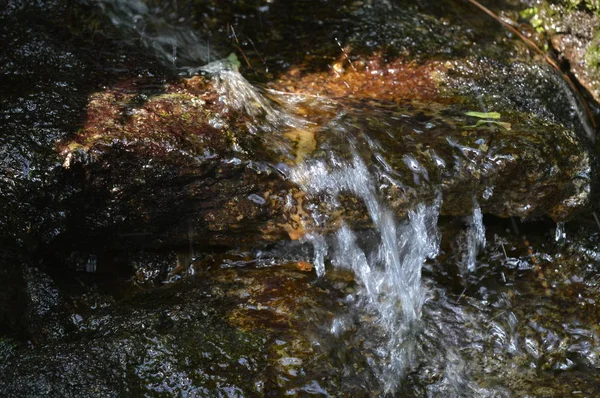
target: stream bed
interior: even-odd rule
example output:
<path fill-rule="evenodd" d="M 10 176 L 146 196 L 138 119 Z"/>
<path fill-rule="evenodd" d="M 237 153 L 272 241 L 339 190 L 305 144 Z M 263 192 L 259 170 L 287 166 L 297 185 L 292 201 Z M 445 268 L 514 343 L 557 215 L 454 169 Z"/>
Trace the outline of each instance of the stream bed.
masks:
<path fill-rule="evenodd" d="M 30 2 L 13 0 L 0 13 L 0 30 L 7 45 L 0 49 L 0 245 L 0 396 L 106 397 L 121 396 L 245 397 L 264 396 L 401 397 L 600 397 L 600 221 L 597 215 L 598 162 L 594 122 L 596 108 L 577 93 L 565 75 L 505 27 L 466 1 L 227 0 Z M 497 14 L 516 16 L 530 4 L 506 0 L 485 3 Z"/>

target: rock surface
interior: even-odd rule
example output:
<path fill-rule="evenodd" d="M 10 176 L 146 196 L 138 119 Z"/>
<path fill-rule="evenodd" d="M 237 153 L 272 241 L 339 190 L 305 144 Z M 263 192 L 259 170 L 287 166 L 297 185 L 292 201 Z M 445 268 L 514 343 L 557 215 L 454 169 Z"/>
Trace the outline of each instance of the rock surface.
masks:
<path fill-rule="evenodd" d="M 114 279 L 85 278 L 86 274 L 64 271 L 51 276 L 33 268 L 28 272 L 30 292 L 47 295 L 30 312 L 51 321 L 66 334 L 59 338 L 38 331 L 39 343 L 27 345 L 13 338 L 0 338 L 0 390 L 14 397 L 44 395 L 53 397 L 145 395 L 156 396 L 188 395 L 267 396 L 323 394 L 347 397 L 371 397 L 383 394 L 372 370 L 386 333 L 373 320 L 373 314 L 357 305 L 359 286 L 349 271 L 331 269 L 326 278 L 318 278 L 298 261 L 263 264 L 247 253 L 213 254 L 193 262 L 196 275 L 159 288 L 141 289 L 130 282 Z M 519 224 L 539 260 L 532 261 L 520 235 L 512 232 L 509 221 L 489 220 L 488 245 L 479 258 L 480 266 L 475 272 L 461 276 L 463 249 L 459 243 L 467 234 L 459 219 L 447 218 L 441 222 L 442 256 L 426 265 L 423 274 L 432 298 L 425 304 L 414 347 L 414 372 L 410 372 L 397 395 L 407 397 L 451 393 L 463 396 L 508 396 L 512 394 L 560 397 L 579 391 L 591 397 L 599 393 L 596 369 L 600 364 L 598 353 L 599 283 L 595 264 L 600 255 L 597 249 L 599 235 L 588 227 L 567 229 L 568 239 L 556 244 L 535 231 L 541 224 Z M 461 377 L 458 386 L 445 376 Z M 462 357 L 452 350 L 462 346 Z"/>
<path fill-rule="evenodd" d="M 115 75 L 99 73 L 86 50 L 62 54 L 28 53 L 33 64 L 47 63 L 87 70 L 99 81 L 94 89 L 74 72 L 66 94 L 51 87 L 49 94 L 74 101 L 37 135 L 47 141 L 23 145 L 24 159 L 4 169 L 6 230 L 20 231 L 16 240 L 31 239 L 32 244 L 60 248 L 56 256 L 64 262 L 75 250 L 84 254 L 129 247 L 156 249 L 187 247 L 191 241 L 198 245 L 251 245 L 289 237 L 296 240 L 312 227 L 308 206 L 318 206 L 289 179 L 289 169 L 322 158 L 326 151 L 339 147 L 340 157 L 347 156 L 335 128 L 346 130 L 366 147 L 363 128 L 381 147 L 361 150 L 360 154 L 372 170 L 381 183 L 382 194 L 401 217 L 419 201 L 431 201 L 441 188 L 444 215 L 469 215 L 478 201 L 485 213 L 526 218 L 548 216 L 562 222 L 586 207 L 593 193 L 595 158 L 565 106 L 565 95 L 548 95 L 562 90 L 555 74 L 518 42 L 509 39 L 503 31 L 491 32 L 478 19 L 461 20 L 444 13 L 450 2 L 431 14 L 421 2 L 408 11 L 389 5 L 340 4 L 340 16 L 361 22 L 349 26 L 337 18 L 323 23 L 323 29 L 345 33 L 336 45 L 310 50 L 307 58 L 283 44 L 275 33 L 288 26 L 277 5 L 261 11 L 271 24 L 254 34 L 264 36 L 265 62 L 272 63 L 275 50 L 288 66 L 258 76 L 269 81 L 264 91 L 250 85 L 233 67 L 219 68 L 191 78 L 174 78 L 149 61 L 147 69 L 135 76 L 138 52 L 115 60 Z M 15 117 L 23 106 L 15 104 L 7 116 L 9 137 L 3 150 L 13 158 L 22 142 L 17 131 L 37 131 L 29 120 Z M 67 26 L 61 34 L 75 36 L 103 21 L 97 16 Z M 129 49 L 110 26 L 99 40 Z M 310 7 L 297 10 L 299 27 L 310 33 Z M 243 64 L 256 65 L 260 53 L 241 46 Z M 500 119 L 468 117 L 467 112 L 483 110 L 500 113 Z M 360 219 L 360 205 L 349 200 L 346 219 Z M 15 8 L 4 13 L 8 23 L 31 10 Z M 5 55 L 7 65 L 22 65 L 18 53 Z M 254 6 L 248 5 L 249 24 L 259 26 Z M 46 29 L 57 29 L 58 16 L 41 25 Z M 6 73 L 18 81 L 22 68 Z M 81 61 L 65 62 L 63 57 L 81 57 Z M 72 14 L 90 12 L 81 5 Z M 224 7 L 224 17 L 237 11 Z M 432 33 L 424 38 L 419 30 L 426 29 Z"/>
<path fill-rule="evenodd" d="M 115 303 L 113 295 L 91 290 L 68 295 L 70 318 L 63 321 L 63 326 L 71 331 L 66 339 L 34 348 L 20 347 L 10 340 L 0 340 L 0 391 L 11 396 L 34 396 L 43 394 L 54 397 L 143 395 L 250 396 L 314 393 L 337 390 L 349 394 L 354 383 L 332 368 L 333 363 L 322 363 L 320 357 L 331 354 L 329 346 L 313 344 L 313 336 L 322 336 L 327 339 L 328 332 L 320 327 L 344 307 L 343 292 L 352 291 L 353 282 L 348 274 L 315 284 L 314 276 L 298 270 L 294 263 L 274 269 L 201 269 L 196 279 L 185 281 L 167 288 L 135 292 Z M 62 312 L 49 308 L 50 313 L 56 316 Z M 355 357 L 356 364 L 361 363 L 360 357 Z M 38 279 L 44 276 L 36 270 Z"/>
<path fill-rule="evenodd" d="M 591 227 L 573 233 L 573 241 L 548 232 L 554 221 L 567 221 L 592 207 L 597 181 L 597 159 L 560 77 L 524 45 L 461 1 L 319 1 L 287 2 L 190 0 L 141 6 L 139 2 L 11 2 L 0 13 L 0 29 L 8 45 L 0 47 L 1 82 L 0 160 L 0 396 L 121 396 L 125 395 L 272 396 L 290 395 L 383 396 L 377 373 L 388 336 L 375 315 L 364 306 L 354 275 L 327 267 L 327 276 L 316 278 L 313 247 L 302 239 L 307 233 L 335 231 L 342 222 L 353 225 L 361 244 L 371 242 L 372 223 L 363 198 L 347 189 L 338 195 L 306 189 L 319 166 L 327 178 L 341 170 L 349 181 L 365 177 L 377 200 L 394 210 L 400 221 L 416 204 L 442 199 L 442 248 L 438 258 L 423 265 L 424 282 L 430 294 L 414 337 L 414 359 L 399 396 L 423 396 L 598 395 L 598 237 Z M 470 274 L 464 270 L 475 208 L 489 215 L 536 220 L 533 226 L 486 218 L 488 246 Z"/>
<path fill-rule="evenodd" d="M 600 65 L 600 9 L 595 2 L 570 1 L 562 2 L 540 1 L 533 6 L 522 10 L 519 14 L 531 24 L 544 39 L 548 40 L 549 44 L 556 52 L 565 69 L 572 74 L 587 93 L 592 97 L 596 104 L 600 101 L 600 82 L 597 77 Z"/>
<path fill-rule="evenodd" d="M 501 109 L 497 119 L 471 116 L 468 98 L 447 95 L 448 88 L 437 87 L 432 73 L 415 73 L 411 82 L 405 74 L 412 74 L 410 64 L 389 75 L 392 81 L 402 81 L 405 87 L 432 87 L 414 98 L 390 85 L 371 86 L 372 90 L 353 89 L 351 98 L 309 100 L 286 109 L 275 102 L 285 100 L 284 94 L 257 107 L 257 117 L 218 98 L 218 89 L 210 79 L 199 76 L 163 87 L 165 92 L 140 101 L 134 84 L 93 95 L 87 109 L 87 118 L 83 128 L 59 145 L 63 160 L 62 178 L 77 194 L 65 197 L 63 203 L 69 229 L 62 238 L 83 249 L 81 238 L 114 247 L 136 245 L 141 241 L 149 249 L 187 247 L 188 243 L 233 246 L 300 237 L 312 227 L 307 204 L 320 206 L 319 198 L 302 199 L 308 194 L 290 180 L 288 170 L 334 156 L 349 161 L 348 137 L 352 137 L 364 160 L 379 159 L 370 168 L 380 181 L 381 192 L 400 217 L 421 201 L 431 201 L 441 192 L 444 215 L 467 216 L 479 202 L 484 212 L 498 216 L 527 218 L 545 216 L 564 222 L 589 204 L 593 186 L 594 155 L 584 138 L 557 123 L 513 109 Z M 361 218 L 359 202 L 345 201 L 342 217 L 351 222 Z M 349 72 L 358 79 L 370 79 L 373 69 L 366 68 L 361 72 Z M 344 76 L 320 87 L 343 87 Z M 278 113 L 274 129 L 267 119 L 276 109 Z M 335 115 L 344 113 L 343 121 L 334 121 Z M 298 89 L 293 94 L 313 94 Z"/>

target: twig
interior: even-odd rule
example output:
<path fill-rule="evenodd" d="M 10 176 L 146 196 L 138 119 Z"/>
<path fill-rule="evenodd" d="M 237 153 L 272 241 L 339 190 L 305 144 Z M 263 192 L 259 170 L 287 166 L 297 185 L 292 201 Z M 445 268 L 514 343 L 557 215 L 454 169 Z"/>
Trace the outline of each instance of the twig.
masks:
<path fill-rule="evenodd" d="M 254 69 L 251 64 L 246 55 L 241 47 L 240 43 L 236 34 L 233 26 L 231 25 L 229 25 L 230 28 L 232 33 L 235 40 L 237 49 L 239 50 L 248 66 L 250 68 L 253 70 L 255 70 Z"/>
<path fill-rule="evenodd" d="M 598 225 L 598 226 L 600 230 L 600 221 L 596 213 L 597 212 L 592 212 L 592 213 L 597 225 Z"/>
<path fill-rule="evenodd" d="M 257 49 L 253 41 L 248 37 L 247 39 L 251 44 L 254 50 L 259 58 L 263 64 L 265 68 L 265 72 L 268 73 L 269 71 L 268 65 L 267 64 L 265 60 L 261 55 Z"/>
<path fill-rule="evenodd" d="M 340 42 L 336 36 L 335 38 L 334 38 L 338 46 L 342 52 L 346 60 L 347 60 L 354 71 L 357 71 L 348 55 L 345 50 L 342 46 Z"/>

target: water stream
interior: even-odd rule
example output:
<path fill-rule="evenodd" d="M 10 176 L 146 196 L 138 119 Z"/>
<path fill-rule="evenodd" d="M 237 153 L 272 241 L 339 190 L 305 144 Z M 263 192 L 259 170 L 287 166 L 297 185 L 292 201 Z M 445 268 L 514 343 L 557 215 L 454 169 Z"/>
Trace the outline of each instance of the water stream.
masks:
<path fill-rule="evenodd" d="M 330 253 L 330 262 L 336 267 L 352 269 L 361 286 L 357 305 L 363 305 L 367 311 L 374 313 L 378 324 L 383 328 L 387 342 L 378 349 L 382 362 L 374 364 L 384 384 L 386 393 L 395 391 L 406 370 L 410 366 L 413 340 L 411 334 L 421 317 L 422 306 L 426 298 L 426 292 L 421 282 L 421 268 L 426 259 L 435 257 L 438 249 L 437 217 L 439 213 L 440 199 L 428 206 L 421 204 L 409 213 L 407 222 L 401 224 L 394 214 L 381 200 L 374 185 L 374 178 L 358 155 L 354 154 L 350 163 L 330 158 L 330 165 L 323 162 L 301 165 L 293 171 L 292 176 L 309 194 L 334 207 L 339 206 L 338 197 L 340 193 L 351 193 L 364 202 L 378 235 L 370 243 L 360 245 L 358 236 L 349 226 L 343 224 L 335 234 L 332 250 L 328 250 L 322 236 L 310 235 L 307 239 L 312 242 L 315 249 L 315 265 L 319 275 L 325 275 L 324 253 Z M 344 326 L 337 324 L 336 329 Z"/>
<path fill-rule="evenodd" d="M 442 199 L 440 193 L 432 204 L 423 203 L 410 210 L 406 221 L 400 221 L 382 199 L 375 184 L 376 177 L 359 154 L 381 146 L 364 132 L 368 145 L 357 137 L 351 126 L 344 125 L 343 114 L 338 114 L 328 126 L 328 133 L 337 135 L 348 143 L 339 158 L 333 153 L 325 160 L 309 160 L 291 168 L 290 178 L 306 192 L 310 200 L 328 204 L 330 212 L 341 206 L 339 199 L 340 194 L 350 194 L 361 200 L 366 208 L 376 232 L 367 242 L 361 242 L 361 233 L 342 222 L 337 232 L 330 236 L 319 233 L 318 228 L 324 229 L 328 221 L 324 215 L 316 213 L 312 215 L 317 225 L 303 238 L 312 244 L 314 255 L 313 260 L 317 275 L 323 278 L 327 278 L 326 263 L 339 268 L 352 270 L 360 286 L 355 304 L 374 316 L 374 322 L 382 329 L 383 341 L 376 351 L 379 358 L 371 364 L 379 376 L 385 393 L 395 393 L 414 360 L 415 333 L 419 333 L 422 309 L 427 297 L 427 290 L 421 281 L 421 269 L 426 260 L 434 258 L 438 254 L 440 235 L 436 226 Z M 194 31 L 174 26 L 160 17 L 161 11 L 152 9 L 137 1 L 104 3 L 105 10 L 113 23 L 129 34 L 137 34 L 142 43 L 168 64 L 188 73 L 202 72 L 212 74 L 225 106 L 234 108 L 251 116 L 250 131 L 270 139 L 280 131 L 287 129 L 300 129 L 312 123 L 293 113 L 294 103 L 290 103 L 288 98 L 281 98 L 275 103 L 244 79 L 230 59 L 206 62 L 216 57 Z M 477 251 L 486 244 L 480 208 L 476 205 L 467 233 L 468 249 L 466 254 L 468 271 L 475 270 Z M 425 172 L 414 158 L 406 154 L 405 161 L 413 171 L 416 181 Z M 343 320 L 333 320 L 332 333 L 339 333 L 344 328 Z"/>
<path fill-rule="evenodd" d="M 436 324 L 441 313 L 448 311 L 454 312 L 459 323 L 483 324 L 489 327 L 493 341 L 509 354 L 518 355 L 521 337 L 515 328 L 520 321 L 510 307 L 486 320 L 464 311 L 448 300 L 444 291 L 429 282 L 429 289 L 422 279 L 422 270 L 428 260 L 434 260 L 439 253 L 441 235 L 438 229 L 438 218 L 443 200 L 439 187 L 430 182 L 427 172 L 411 154 L 404 155 L 403 160 L 413 176 L 403 176 L 419 185 L 430 185 L 437 198 L 430 203 L 418 203 L 402 221 L 393 212 L 375 183 L 382 175 L 391 180 L 401 175 L 388 164 L 380 153 L 382 146 L 376 138 L 346 122 L 343 110 L 329 118 L 326 125 L 318 126 L 296 112 L 298 103 L 309 103 L 309 99 L 301 96 L 289 97 L 272 91 L 268 98 L 263 91 L 249 83 L 238 71 L 239 61 L 234 57 L 224 58 L 216 54 L 197 33 L 186 27 L 183 20 L 167 21 L 163 16 L 165 11 L 134 0 L 125 2 L 103 2 L 103 8 L 113 23 L 129 35 L 136 35 L 146 48 L 180 73 L 191 75 L 198 73 L 209 74 L 215 83 L 226 113 L 229 107 L 250 116 L 249 131 L 272 143 L 297 162 L 288 169 L 289 178 L 305 192 L 309 201 L 327 207 L 312 206 L 312 222 L 302 240 L 312 245 L 313 263 L 319 278 L 327 278 L 329 268 L 352 270 L 359 288 L 349 299 L 355 311 L 370 319 L 364 331 L 378 337 L 368 362 L 381 385 L 382 393 L 392 395 L 401 390 L 407 375 L 423 364 L 425 346 L 432 343 L 429 339 L 441 339 L 444 343 L 435 342 L 438 352 L 430 355 L 444 358 L 445 362 L 437 388 L 453 396 L 495 396 L 504 394 L 504 390 L 486 387 L 472 380 L 473 374 L 459 350 L 467 343 L 454 341 L 460 331 L 447 332 Z M 478 269 L 478 255 L 486 246 L 486 233 L 478 198 L 473 197 L 473 215 L 466 218 L 464 229 L 457 235 L 462 277 L 468 281 Z M 340 147 L 322 157 L 304 160 L 293 154 L 292 144 L 285 142 L 282 131 L 305 130 L 309 127 L 317 133 L 337 137 Z M 343 207 L 341 200 L 342 195 L 350 195 L 358 199 L 365 208 L 373 228 L 369 232 L 355 228 L 341 219 L 335 232 L 327 231 L 329 216 Z M 331 321 L 330 333 L 340 339 L 354 324 L 346 315 L 341 315 Z M 439 300 L 437 304 L 423 317 L 424 307 L 429 300 Z M 557 225 L 556 241 L 565 239 L 564 225 Z M 384 173 L 368 165 L 368 158 L 376 158 Z M 493 195 L 493 187 L 487 187 L 482 201 Z M 473 148 L 461 147 L 461 151 L 477 151 Z M 449 138 L 449 146 L 459 146 Z M 438 168 L 447 167 L 441 159 Z M 458 298 L 462 299 L 468 285 Z"/>
<path fill-rule="evenodd" d="M 566 370 L 595 373 L 600 367 L 598 329 L 581 323 L 582 316 L 560 306 L 574 286 L 582 289 L 575 300 L 581 307 L 594 305 L 599 281 L 592 270 L 600 255 L 593 247 L 595 237 L 574 241 L 563 223 L 558 223 L 547 241 L 535 238 L 529 243 L 504 220 L 492 218 L 491 227 L 481 208 L 498 190 L 478 175 L 472 191 L 472 214 L 465 217 L 440 217 L 444 199 L 439 176 L 450 168 L 471 171 L 479 161 L 490 174 L 509 157 L 488 158 L 492 138 L 478 138 L 476 148 L 461 146 L 450 137 L 441 137 L 456 164 L 451 166 L 433 151 L 422 151 L 422 141 L 406 139 L 411 146 L 394 164 L 389 159 L 385 140 L 394 139 L 390 125 L 411 118 L 383 101 L 376 106 L 366 101 L 348 105 L 325 97 L 285 93 L 250 83 L 240 71 L 240 54 L 226 56 L 191 26 L 174 3 L 104 0 L 98 5 L 127 41 L 137 43 L 177 75 L 188 77 L 200 75 L 210 78 L 217 92 L 223 118 L 233 110 L 244 115 L 248 134 L 260 138 L 282 161 L 264 168 L 278 171 L 303 194 L 300 206 L 308 213 L 294 242 L 279 243 L 265 249 L 243 248 L 221 261 L 197 252 L 193 244 L 194 225 L 189 221 L 189 256 L 180 255 L 177 265 L 188 269 L 188 278 L 209 276 L 219 283 L 235 281 L 231 295 L 246 301 L 233 307 L 229 320 L 251 330 L 240 313 L 269 309 L 282 318 L 259 318 L 280 332 L 304 315 L 296 306 L 276 308 L 293 289 L 279 291 L 275 299 L 254 287 L 261 271 L 276 265 L 285 271 L 288 262 L 310 265 L 317 276 L 291 276 L 286 282 L 319 292 L 312 297 L 298 296 L 307 303 L 310 323 L 316 318 L 321 324 L 306 326 L 309 349 L 283 332 L 275 340 L 277 363 L 287 367 L 277 386 L 291 395 L 306 393 L 334 397 L 325 376 L 313 377 L 297 350 L 344 360 L 344 377 L 365 390 L 364 396 L 450 396 L 501 397 L 527 393 L 522 383 L 552 383 L 553 374 Z M 178 385 L 192 385 L 185 372 L 175 373 L 178 363 L 166 361 L 177 355 L 165 347 L 164 352 L 149 349 L 149 358 L 135 370 L 155 381 L 154 365 L 159 362 Z M 160 315 L 160 327 L 167 331 L 174 321 L 196 319 L 178 304 L 175 310 Z M 229 294 L 228 288 L 208 287 L 202 298 Z M 217 378 L 217 385 L 231 397 L 244 394 Z M 260 367 L 242 356 L 235 366 L 254 371 Z M 162 380 L 153 390 L 158 393 L 178 393 Z M 427 129 L 441 122 L 415 111 Z M 272 198 L 253 193 L 248 198 L 261 207 Z M 484 120 L 490 136 L 502 125 L 494 120 Z M 398 202 L 413 203 L 402 217 L 394 206 Z M 316 297 L 336 308 L 317 311 Z M 246 150 L 234 140 L 231 153 L 246 154 Z M 556 272 L 547 278 L 539 263 L 553 267 Z M 424 132 L 411 125 L 409 135 L 421 136 Z M 549 298 L 549 286 L 565 296 Z M 193 267 L 209 260 L 220 266 Z M 269 281 L 266 292 L 282 288 Z M 264 392 L 266 387 L 256 380 L 256 391 Z M 96 255 L 88 273 L 96 273 Z M 585 272 L 578 268 L 578 261 L 589 265 Z M 368 370 L 359 373 L 361 362 L 368 363 Z M 213 316 L 212 310 L 202 307 L 202 314 Z M 374 390 L 369 392 L 371 376 L 376 380 Z M 75 326 L 87 331 L 77 316 Z M 338 357 L 330 352 L 346 346 Z M 221 160 L 225 163 L 242 162 L 235 158 Z M 196 347 L 209 362 L 213 357 Z M 424 161 L 434 165 L 428 174 Z M 221 122 L 217 117 L 211 123 L 219 128 Z M 256 345 L 264 350 L 267 338 Z M 226 369 L 226 364 L 215 363 L 213 367 Z M 394 198 L 389 194 L 388 187 L 396 189 Z M 345 272 L 352 276 L 340 283 Z M 352 210 L 362 217 L 348 216 Z M 340 394 L 351 396 L 346 389 Z"/>

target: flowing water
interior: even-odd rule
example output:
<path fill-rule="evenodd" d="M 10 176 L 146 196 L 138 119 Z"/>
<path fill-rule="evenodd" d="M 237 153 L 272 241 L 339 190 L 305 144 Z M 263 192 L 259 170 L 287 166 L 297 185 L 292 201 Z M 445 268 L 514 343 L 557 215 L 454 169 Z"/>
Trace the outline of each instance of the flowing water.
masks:
<path fill-rule="evenodd" d="M 489 272 L 481 272 L 478 254 L 486 248 L 486 232 L 477 198 L 473 197 L 473 212 L 454 241 L 461 277 L 467 283 L 455 302 L 445 288 L 432 280 L 423 281 L 422 272 L 428 261 L 434 265 L 439 254 L 441 234 L 438 228 L 438 219 L 443 199 L 439 188 L 429 181 L 428 173 L 411 154 L 404 155 L 404 162 L 412 172 L 413 182 L 429 186 L 436 192 L 434 201 L 414 205 L 403 221 L 396 216 L 376 186 L 381 175 L 398 175 L 381 154 L 381 142 L 344 120 L 344 110 L 328 118 L 327 124 L 320 126 L 297 113 L 297 105 L 315 100 L 300 96 L 290 97 L 272 91 L 267 98 L 264 92 L 247 81 L 238 71 L 239 61 L 235 56 L 227 58 L 217 54 L 208 41 L 188 27 L 184 18 L 176 19 L 177 10 L 162 9 L 133 1 L 102 2 L 102 7 L 113 23 L 133 40 L 137 40 L 166 64 L 187 75 L 201 73 L 210 75 L 218 89 L 225 113 L 229 107 L 250 115 L 249 131 L 270 142 L 296 163 L 286 172 L 291 180 L 299 185 L 311 203 L 325 204 L 326 209 L 312 206 L 312 223 L 302 240 L 312 246 L 312 260 L 318 277 L 326 279 L 331 268 L 352 270 L 358 289 L 345 300 L 351 303 L 350 313 L 359 313 L 365 324 L 357 327 L 365 334 L 372 333 L 371 355 L 367 360 L 380 385 L 382 395 L 391 395 L 414 388 L 414 372 L 437 374 L 440 379 L 426 387 L 425 395 L 464 396 L 503 396 L 509 394 L 507 387 L 485 383 L 478 372 L 469 365 L 469 351 L 482 351 L 487 341 L 495 352 L 494 358 L 529 353 L 536 358 L 543 356 L 539 341 L 518 331 L 526 320 L 512 310 L 514 298 L 505 292 L 486 293 L 486 288 L 480 286 L 481 300 L 469 293 Z M 281 132 L 307 129 L 336 138 L 340 144 L 336 150 L 319 157 L 305 160 L 295 154 Z M 361 201 L 373 226 L 369 231 L 351 226 L 342 220 L 334 233 L 326 232 L 330 214 L 343 206 L 340 197 L 348 194 Z M 330 333 L 342 344 L 352 343 L 343 340 L 356 326 L 348 314 L 340 314 L 330 322 Z M 564 224 L 556 226 L 556 242 L 565 240 Z M 371 158 L 377 158 L 387 174 L 367 164 Z M 546 345 L 561 344 L 556 336 L 551 334 L 542 341 Z M 520 260 L 507 257 L 505 246 L 501 244 L 507 268 Z M 498 363 L 486 365 L 485 373 L 496 374 Z M 321 98 L 317 104 L 336 109 L 336 104 Z M 483 199 L 493 195 L 493 187 L 488 187 Z M 544 330 L 529 320 L 531 330 Z M 555 366 L 571 366 L 569 360 Z M 473 285 L 474 274 L 480 280 Z M 439 168 L 447 166 L 440 160 Z M 506 283 L 505 271 L 501 276 Z"/>
<path fill-rule="evenodd" d="M 506 220 L 484 217 L 480 203 L 495 194 L 493 185 L 486 188 L 482 197 L 472 196 L 472 215 L 461 218 L 439 217 L 444 201 L 441 188 L 423 165 L 416 152 L 402 155 L 403 170 L 395 169 L 388 160 L 381 132 L 372 132 L 346 114 L 356 112 L 358 120 L 378 119 L 382 110 L 373 108 L 373 116 L 339 104 L 334 100 L 269 91 L 251 83 L 240 72 L 240 57 L 226 56 L 218 46 L 192 28 L 175 3 L 103 0 L 99 6 L 127 41 L 136 42 L 179 75 L 208 75 L 217 89 L 224 116 L 231 108 L 246 115 L 248 131 L 270 145 L 284 161 L 275 166 L 303 191 L 308 215 L 300 241 L 242 255 L 243 260 L 223 260 L 219 273 L 251 267 L 247 274 L 293 259 L 311 260 L 317 276 L 311 283 L 328 292 L 336 292 L 339 275 L 349 271 L 353 282 L 346 285 L 330 317 L 315 316 L 321 323 L 311 335 L 313 352 L 348 351 L 344 377 L 357 379 L 348 384 L 363 389 L 357 396 L 462 396 L 485 397 L 525 396 L 557 396 L 559 388 L 552 384 L 555 375 L 571 394 L 587 396 L 600 390 L 597 383 L 590 383 L 600 366 L 598 325 L 585 324 L 585 316 L 563 306 L 574 301 L 568 292 L 576 285 L 582 288 L 574 300 L 581 307 L 594 306 L 600 282 L 593 272 L 600 255 L 594 245 L 597 233 L 578 241 L 589 229 L 576 230 L 571 234 L 562 223 L 546 228 L 520 226 L 535 236 L 528 245 Z M 382 186 L 404 187 L 404 180 L 431 194 L 408 209 L 405 217 L 399 216 Z M 281 340 L 281 363 L 292 369 L 286 377 L 310 374 L 293 352 L 300 348 Z M 336 396 L 324 378 L 314 378 L 301 387 L 285 391 L 290 394 Z M 349 197 L 364 216 L 360 223 L 337 215 L 345 210 Z M 135 371 L 146 372 L 144 366 L 175 356 L 165 347 Z M 433 153 L 432 158 L 440 174 L 449 166 Z M 557 271 L 549 277 L 538 270 L 540 261 Z M 180 386 L 190 381 L 168 368 L 164 373 L 179 378 Z M 177 393 L 155 383 L 155 393 Z M 368 364 L 367 377 L 358 371 L 362 360 Z M 240 392 L 223 384 L 229 396 L 240 396 Z M 312 142 L 327 143 L 324 150 L 316 151 Z M 250 200 L 262 205 L 266 200 L 256 194 Z M 190 239 L 189 258 L 198 257 Z M 381 120 L 398 120 L 392 111 Z M 477 148 L 458 148 L 463 151 L 481 154 Z M 245 150 L 234 142 L 233 152 L 241 153 Z M 342 395 L 352 396 L 352 392 L 340 386 Z M 557 296 L 547 296 L 549 283 Z M 305 108 L 318 117 L 306 116 Z M 459 146 L 448 138 L 449 147 Z M 289 379 L 279 380 L 284 387 Z M 178 365 L 164 362 L 173 369 Z M 265 387 L 257 384 L 257 392 Z"/>
<path fill-rule="evenodd" d="M 422 310 L 429 294 L 422 281 L 422 268 L 427 259 L 434 259 L 438 254 L 440 239 L 437 223 L 442 199 L 439 193 L 433 203 L 421 203 L 409 212 L 406 221 L 400 221 L 379 194 L 376 184 L 377 175 L 368 166 L 359 154 L 381 146 L 364 132 L 358 132 L 350 125 L 344 124 L 343 115 L 338 114 L 327 127 L 328 132 L 347 142 L 340 150 L 341 157 L 331 152 L 326 158 L 301 162 L 290 170 L 290 179 L 298 184 L 308 195 L 309 200 L 327 204 L 329 214 L 342 205 L 339 200 L 340 194 L 351 194 L 363 202 L 374 228 L 374 235 L 365 240 L 361 232 L 342 222 L 337 232 L 329 236 L 319 233 L 329 221 L 325 215 L 314 209 L 315 228 L 302 239 L 312 244 L 314 266 L 319 277 L 327 278 L 327 263 L 336 268 L 352 270 L 360 287 L 352 299 L 359 310 L 371 315 L 371 322 L 378 326 L 381 340 L 375 350 L 377 356 L 370 363 L 381 382 L 385 394 L 394 394 L 415 362 L 416 335 L 422 332 Z M 102 3 L 113 24 L 130 34 L 137 35 L 142 43 L 167 63 L 186 73 L 209 73 L 216 83 L 224 105 L 244 112 L 252 117 L 250 132 L 273 139 L 279 130 L 304 128 L 312 123 L 293 113 L 295 104 L 288 97 L 278 98 L 276 102 L 266 97 L 241 76 L 231 58 L 207 63 L 216 57 L 194 31 L 172 25 L 160 17 L 165 11 L 152 9 L 139 1 L 119 2 Z M 485 245 L 485 233 L 480 209 L 476 202 L 466 232 L 465 264 L 469 272 L 475 271 L 477 254 Z M 414 179 L 428 179 L 426 172 L 414 157 L 406 155 L 404 161 L 414 173 Z M 347 326 L 342 317 L 332 321 L 331 333 L 339 336 Z M 462 382 L 459 375 L 446 375 L 447 383 L 453 385 Z M 449 364 L 446 373 L 457 372 L 456 366 Z"/>
<path fill-rule="evenodd" d="M 426 292 L 421 283 L 421 268 L 426 259 L 435 257 L 438 249 L 437 217 L 439 213 L 440 201 L 429 206 L 422 204 L 409 213 L 407 223 L 400 224 L 393 213 L 379 198 L 371 175 L 363 161 L 354 153 L 351 164 L 334 158 L 330 165 L 320 162 L 308 165 L 302 165 L 292 172 L 292 179 L 296 181 L 310 194 L 335 207 L 340 193 L 348 192 L 363 200 L 377 232 L 374 241 L 360 245 L 356 234 L 348 225 L 342 225 L 336 234 L 330 258 L 333 266 L 352 269 L 362 287 L 358 294 L 359 304 L 375 314 L 376 321 L 384 330 L 386 343 L 378 349 L 382 363 L 374 364 L 385 386 L 385 392 L 394 392 L 411 362 L 412 342 L 411 332 L 419 322 Z M 316 268 L 319 275 L 325 275 L 324 254 L 329 252 L 322 236 L 310 235 L 307 239 L 313 242 Z"/>

